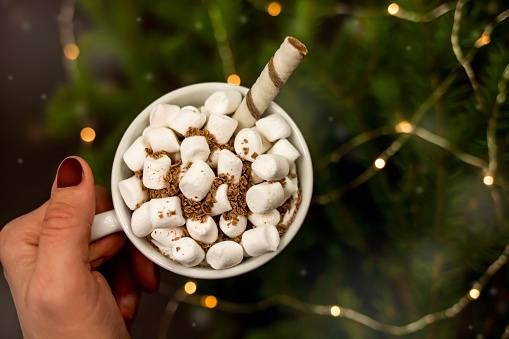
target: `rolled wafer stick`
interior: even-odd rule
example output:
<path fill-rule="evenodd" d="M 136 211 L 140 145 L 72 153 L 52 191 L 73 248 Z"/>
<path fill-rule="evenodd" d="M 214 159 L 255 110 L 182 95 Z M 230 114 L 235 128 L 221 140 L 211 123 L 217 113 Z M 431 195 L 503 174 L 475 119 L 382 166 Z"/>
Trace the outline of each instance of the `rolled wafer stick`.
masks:
<path fill-rule="evenodd" d="M 307 47 L 298 40 L 292 37 L 286 37 L 280 47 L 275 53 L 263 70 L 254 84 L 250 89 L 242 101 L 239 107 L 233 116 L 239 123 L 237 128 L 237 132 L 244 128 L 252 127 L 261 116 L 269 105 L 277 95 L 289 77 L 297 67 L 307 53 Z"/>

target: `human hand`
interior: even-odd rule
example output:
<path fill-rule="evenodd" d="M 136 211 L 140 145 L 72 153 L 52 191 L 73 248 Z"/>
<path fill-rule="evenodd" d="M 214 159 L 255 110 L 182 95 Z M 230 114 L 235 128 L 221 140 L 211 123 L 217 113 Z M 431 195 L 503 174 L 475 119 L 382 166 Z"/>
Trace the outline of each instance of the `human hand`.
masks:
<path fill-rule="evenodd" d="M 95 214 L 111 209 L 113 205 L 105 188 L 94 185 L 93 174 L 87 163 L 82 158 L 72 157 L 62 161 L 52 188 L 50 200 L 34 211 L 18 218 L 6 225 L 0 233 L 0 259 L 13 296 L 21 326 L 25 338 L 73 338 L 128 338 L 128 327 L 134 318 L 142 289 L 149 292 L 157 291 L 159 280 L 155 265 L 131 246 L 124 246 L 125 236 L 121 233 L 110 235 L 90 244 L 91 226 Z M 99 265 L 113 258 L 111 282 L 111 288 L 103 275 L 95 270 Z M 124 253 L 115 257 L 123 248 Z M 128 256 L 131 264 L 127 263 Z"/>

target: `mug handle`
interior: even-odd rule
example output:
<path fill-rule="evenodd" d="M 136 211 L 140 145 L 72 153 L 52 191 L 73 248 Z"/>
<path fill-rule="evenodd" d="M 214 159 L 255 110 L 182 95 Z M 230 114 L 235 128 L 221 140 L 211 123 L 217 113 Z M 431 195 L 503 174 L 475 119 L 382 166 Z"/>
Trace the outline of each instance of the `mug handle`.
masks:
<path fill-rule="evenodd" d="M 92 242 L 110 234 L 112 234 L 123 230 L 114 210 L 111 210 L 95 215 L 91 228 L 91 242 Z"/>

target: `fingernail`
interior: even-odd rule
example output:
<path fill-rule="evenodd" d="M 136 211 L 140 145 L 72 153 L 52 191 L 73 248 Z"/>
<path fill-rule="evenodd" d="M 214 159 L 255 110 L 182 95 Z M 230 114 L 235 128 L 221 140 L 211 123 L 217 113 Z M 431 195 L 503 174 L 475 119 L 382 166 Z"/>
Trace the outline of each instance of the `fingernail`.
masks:
<path fill-rule="evenodd" d="M 73 158 L 66 158 L 61 164 L 58 170 L 57 179 L 57 187 L 62 188 L 75 186 L 81 183 L 82 179 L 83 171 L 81 164 L 77 159 Z"/>
<path fill-rule="evenodd" d="M 118 301 L 118 305 L 125 320 L 130 321 L 128 320 L 133 320 L 136 313 L 137 306 L 138 302 L 138 297 L 135 295 L 131 294 L 127 294 L 119 299 Z"/>
<path fill-rule="evenodd" d="M 102 258 L 98 258 L 100 259 L 89 260 L 90 268 L 91 270 L 95 270 L 104 263 L 105 260 Z"/>

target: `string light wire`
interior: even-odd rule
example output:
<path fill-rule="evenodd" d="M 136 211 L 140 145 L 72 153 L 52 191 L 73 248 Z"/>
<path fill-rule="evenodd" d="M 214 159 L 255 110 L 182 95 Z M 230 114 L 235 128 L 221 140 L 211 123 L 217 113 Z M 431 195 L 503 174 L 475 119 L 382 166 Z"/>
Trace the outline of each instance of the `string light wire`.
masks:
<path fill-rule="evenodd" d="M 297 299 L 287 295 L 279 295 L 273 296 L 255 303 L 239 303 L 228 301 L 215 297 L 216 303 L 214 308 L 228 313 L 243 314 L 264 311 L 271 307 L 278 305 L 286 306 L 299 311 L 319 315 L 330 316 L 349 319 L 379 332 L 395 335 L 404 335 L 417 332 L 432 324 L 442 320 L 453 318 L 461 312 L 472 302 L 477 300 L 483 289 L 495 273 L 506 264 L 509 254 L 509 245 L 507 245 L 503 252 L 496 261 L 491 264 L 468 292 L 449 308 L 436 312 L 427 314 L 416 321 L 404 325 L 398 326 L 382 323 L 368 316 L 349 308 L 335 305 L 320 305 L 305 303 Z M 184 292 L 184 286 L 175 292 L 171 297 L 160 323 L 160 332 L 159 339 L 163 339 L 167 338 L 168 328 L 171 324 L 171 320 L 180 303 L 184 303 L 204 307 L 208 307 L 200 301 L 209 296 L 205 295 L 195 294 L 189 295 Z M 341 312 L 337 315 L 332 314 L 332 308 L 337 307 Z M 165 290 L 170 290 L 166 286 Z"/>
<path fill-rule="evenodd" d="M 320 305 L 308 304 L 286 295 L 277 295 L 254 304 L 242 304 L 215 298 L 214 308 L 231 313 L 249 313 L 262 311 L 278 304 L 287 306 L 300 311 L 322 315 L 335 316 L 352 320 L 378 331 L 398 335 L 414 333 L 435 322 L 456 316 L 468 305 L 477 298 L 488 281 L 507 261 L 509 254 L 509 244 L 498 259 L 490 265 L 468 293 L 447 309 L 426 315 L 414 322 L 401 326 L 384 324 L 349 308 L 333 305 Z M 478 41 L 466 56 L 464 56 L 459 45 L 459 34 L 462 8 L 466 1 L 459 0 L 456 4 L 451 42 L 456 57 L 465 71 L 482 107 L 484 103 L 480 91 L 480 87 L 470 64 L 477 49 L 489 43 L 491 34 L 496 26 L 509 17 L 509 10 L 502 12 L 486 27 Z M 482 168 L 486 168 L 486 161 L 457 150 L 449 141 L 421 128 L 415 127 L 411 132 L 400 135 L 380 156 L 385 162 L 399 150 L 411 135 L 415 135 L 447 150 L 466 163 Z M 235 73 L 234 61 L 219 8 L 203 0 L 207 5 L 223 67 L 225 78 Z M 499 83 L 499 94 L 489 121 L 487 133 L 489 156 L 488 172 L 493 175 L 497 168 L 497 149 L 495 136 L 500 104 L 504 102 L 507 83 L 509 79 L 509 64 L 508 64 Z M 180 304 L 185 303 L 206 307 L 200 301 L 205 295 L 187 294 L 184 286 L 175 291 L 168 303 L 160 323 L 159 339 L 166 338 L 171 321 Z M 62 47 L 75 45 L 73 20 L 75 4 L 74 0 L 64 0 L 61 7 L 60 18 L 60 39 Z M 362 144 L 384 135 L 390 135 L 389 128 L 385 127 L 361 134 L 328 156 L 331 162 L 337 162 L 344 155 Z M 401 19 L 417 22 L 427 22 L 432 21 L 453 9 L 453 1 L 441 5 L 427 13 L 415 13 L 399 7 L 392 15 Z M 426 101 L 422 103 L 416 111 L 410 123 L 415 126 L 432 106 L 447 90 L 457 75 L 457 71 L 453 70 Z M 333 195 L 327 201 L 340 197 L 341 193 L 354 188 L 371 178 L 378 171 L 371 167 L 348 185 Z M 64 58 L 64 67 L 71 80 L 77 77 L 76 61 Z M 380 13 L 358 11 L 357 16 L 379 16 Z M 347 8 L 338 6 L 337 14 L 351 14 Z M 168 295 L 171 289 L 163 285 L 160 293 Z M 501 337 L 509 339 L 509 324 Z M 336 310 L 332 313 L 334 307 L 338 307 L 339 315 Z"/>
<path fill-rule="evenodd" d="M 451 37 L 451 42 L 453 51 L 458 61 L 464 69 L 467 75 L 476 96 L 484 112 L 485 106 L 484 99 L 481 93 L 480 86 L 478 82 L 474 71 L 468 59 L 464 55 L 459 44 L 459 34 L 461 22 L 462 14 L 462 9 L 464 5 L 469 0 L 458 0 L 454 14 L 454 20 L 452 32 Z"/>
<path fill-rule="evenodd" d="M 449 2 L 441 5 L 426 13 L 418 13 L 406 10 L 398 6 L 398 11 L 392 15 L 405 20 L 415 22 L 430 22 L 449 12 L 454 9 L 455 2 Z"/>
<path fill-rule="evenodd" d="M 203 0 L 203 4 L 208 8 L 208 13 L 212 26 L 220 58 L 222 62 L 224 78 L 227 79 L 232 75 L 236 75 L 235 65 L 235 61 L 230 45 L 228 38 L 227 32 L 222 15 L 220 8 L 216 5 L 214 1 L 207 0 Z"/>
<path fill-rule="evenodd" d="M 396 3 L 393 3 L 388 6 L 386 11 L 377 10 L 353 9 L 348 5 L 340 4 L 336 7 L 336 14 L 343 15 L 350 15 L 358 17 L 377 17 L 389 15 L 397 17 L 401 19 L 417 23 L 422 22 L 430 22 L 453 10 L 455 7 L 456 1 L 452 1 L 450 2 L 444 3 L 428 12 L 424 13 L 418 13 L 406 10 Z"/>
<path fill-rule="evenodd" d="M 391 133 L 387 127 L 383 127 L 375 130 L 362 133 L 352 139 L 327 156 L 322 159 L 319 163 L 320 168 L 325 168 L 328 164 L 326 159 L 330 159 L 330 162 L 337 162 L 347 153 L 366 142 Z M 453 69 L 426 100 L 418 107 L 410 121 L 411 126 L 417 126 L 423 117 L 446 92 L 458 75 L 460 69 L 465 67 L 463 65 Z M 361 174 L 343 187 L 341 187 L 329 192 L 328 195 L 317 195 L 313 198 L 313 202 L 319 204 L 327 204 L 342 197 L 345 193 L 357 187 L 370 179 L 378 172 L 371 166 Z M 486 26 L 482 34 L 490 34 L 501 23 L 509 17 L 509 9 L 500 14 Z M 392 145 L 381 154 L 380 157 L 387 156 L 389 152 L 395 154 L 408 139 L 408 135 L 404 134 L 397 138 Z M 473 59 L 480 47 L 475 43 L 463 59 L 468 66 Z M 452 32 L 450 41 L 458 41 L 459 27 L 461 16 L 461 3 L 459 14 L 455 16 L 456 27 Z M 499 86 L 499 94 L 504 93 L 503 89 L 509 79 L 509 72 L 507 66 Z M 496 129 L 496 120 L 491 130 L 486 133 L 493 134 Z M 491 157 L 496 159 L 496 152 L 492 148 Z M 456 45 L 459 49 L 459 45 L 455 42 L 452 46 Z M 452 3 L 446 3 L 452 8 Z M 388 160 L 392 155 L 384 159 Z M 439 143 L 438 146 L 442 147 Z"/>

